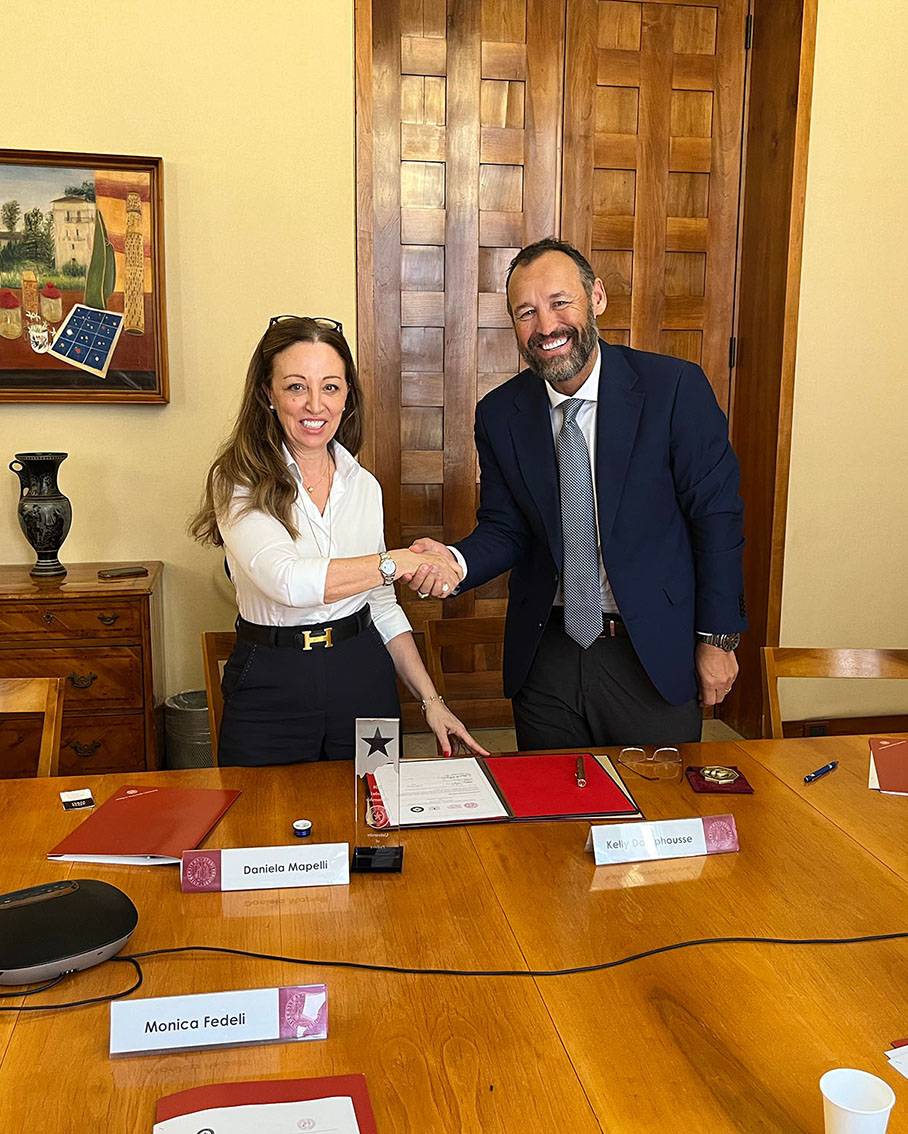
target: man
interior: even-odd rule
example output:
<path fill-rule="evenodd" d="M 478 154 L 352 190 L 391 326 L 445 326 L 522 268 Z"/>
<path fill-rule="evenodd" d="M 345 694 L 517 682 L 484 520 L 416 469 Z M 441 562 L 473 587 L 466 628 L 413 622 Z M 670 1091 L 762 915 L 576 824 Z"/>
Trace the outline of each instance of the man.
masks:
<path fill-rule="evenodd" d="M 504 649 L 504 689 L 512 699 L 519 749 L 628 744 L 677 744 L 701 739 L 701 707 L 719 703 L 730 690 L 738 670 L 734 650 L 745 625 L 742 576 L 743 506 L 738 494 L 738 464 L 728 441 L 726 420 L 701 369 L 686 361 L 607 344 L 598 338 L 596 319 L 607 303 L 604 287 L 580 252 L 567 243 L 548 238 L 524 248 L 510 264 L 506 294 L 520 352 L 529 367 L 484 397 L 476 408 L 475 434 L 481 473 L 479 519 L 475 531 L 448 550 L 458 559 L 463 577 L 458 593 L 511 569 Z M 409 583 L 421 596 L 443 593 L 423 568 Z M 436 541 L 422 539 L 413 550 L 444 550 Z"/>

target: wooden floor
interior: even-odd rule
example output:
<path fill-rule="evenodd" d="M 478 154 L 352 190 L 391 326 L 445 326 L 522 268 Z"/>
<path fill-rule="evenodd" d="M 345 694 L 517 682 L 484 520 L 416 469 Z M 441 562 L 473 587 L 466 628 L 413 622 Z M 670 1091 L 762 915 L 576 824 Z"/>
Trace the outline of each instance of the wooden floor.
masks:
<path fill-rule="evenodd" d="M 354 877 L 349 887 L 183 896 L 174 869 L 48 864 L 43 853 L 82 819 L 60 807 L 61 780 L 0 782 L 1 892 L 65 877 L 102 877 L 128 892 L 141 913 L 131 950 L 210 943 L 304 958 L 467 970 L 511 970 L 512 976 L 395 975 L 213 955 L 160 957 L 146 960 L 143 997 L 326 980 L 329 991 L 329 1037 L 326 1041 L 108 1060 L 108 1008 L 99 1006 L 55 1014 L 0 1014 L 0 1131 L 151 1131 L 155 1099 L 186 1087 L 222 1081 L 364 1072 L 382 1134 L 544 1131 L 683 1134 L 692 1131 L 799 1134 L 823 1129 L 818 1077 L 834 1066 L 860 1067 L 886 1078 L 898 1095 L 889 1134 L 908 1132 L 908 1083 L 890 1071 L 882 1054 L 893 1038 L 908 1034 L 908 943 L 902 940 L 850 946 L 717 944 L 671 951 L 596 972 L 545 976 L 540 971 L 596 964 L 682 941 L 720 936 L 827 937 L 908 931 L 908 800 L 867 791 L 867 738 L 839 737 L 775 742 L 726 741 L 684 749 L 687 763 L 735 763 L 755 787 L 754 795 L 694 795 L 685 783 L 630 783 L 648 819 L 734 813 L 742 847 L 738 854 L 597 868 L 583 846 L 589 825 L 581 822 L 501 824 L 405 832 L 405 872 L 392 878 Z M 127 782 L 238 786 L 244 793 L 208 839 L 211 846 L 265 845 L 288 842 L 292 818 L 310 817 L 319 841 L 348 840 L 352 825 L 350 766 L 336 763 L 277 769 L 221 769 L 88 779 L 99 801 Z M 128 984 L 128 967 L 110 964 L 78 975 L 32 1001 L 97 996 Z M 835 757 L 839 771 L 805 788 L 802 775 Z"/>

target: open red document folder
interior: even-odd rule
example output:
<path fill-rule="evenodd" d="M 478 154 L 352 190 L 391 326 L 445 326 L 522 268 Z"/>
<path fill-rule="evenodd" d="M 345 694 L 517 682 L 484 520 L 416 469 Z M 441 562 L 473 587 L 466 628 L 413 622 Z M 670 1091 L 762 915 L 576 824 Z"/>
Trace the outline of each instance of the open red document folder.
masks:
<path fill-rule="evenodd" d="M 486 757 L 483 762 L 513 819 L 607 816 L 633 818 L 640 814 L 637 805 L 609 762 L 611 773 L 594 756 L 586 754 L 554 755 L 542 754 L 522 757 Z M 577 784 L 577 759 L 583 760 L 585 787 Z"/>
<path fill-rule="evenodd" d="M 428 760 L 401 760 L 397 777 L 387 766 L 377 770 L 374 783 L 381 796 L 381 815 L 387 815 L 390 824 L 405 827 L 533 819 L 591 818 L 633 819 L 642 817 L 637 804 L 607 756 L 576 754 L 521 754 L 483 758 L 472 757 Z M 578 761 L 582 761 L 583 776 L 578 777 Z"/>
<path fill-rule="evenodd" d="M 178 863 L 184 850 L 195 849 L 240 795 L 239 790 L 159 787 L 152 785 L 122 787 L 80 823 L 78 827 L 51 850 L 46 857 L 53 860 L 148 865 Z"/>
<path fill-rule="evenodd" d="M 157 1105 L 153 1134 L 198 1134 L 202 1130 L 225 1134 L 270 1134 L 274 1131 L 329 1130 L 336 1134 L 378 1134 L 364 1076 L 358 1074 L 334 1077 L 231 1083 L 191 1088 L 162 1098 Z"/>

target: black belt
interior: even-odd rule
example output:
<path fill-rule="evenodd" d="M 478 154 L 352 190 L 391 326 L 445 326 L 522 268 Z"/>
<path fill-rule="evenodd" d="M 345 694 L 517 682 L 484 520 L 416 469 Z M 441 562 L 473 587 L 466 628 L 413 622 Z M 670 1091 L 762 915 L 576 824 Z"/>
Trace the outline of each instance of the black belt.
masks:
<path fill-rule="evenodd" d="M 603 629 L 600 637 L 608 638 L 621 637 L 630 637 L 621 615 L 615 612 L 603 612 Z M 559 628 L 563 629 L 564 607 L 557 606 L 552 609 L 552 618 L 557 621 Z"/>
<path fill-rule="evenodd" d="M 372 625 L 370 606 L 366 605 L 352 615 L 328 623 L 280 627 L 257 625 L 239 617 L 236 623 L 237 638 L 261 645 L 280 647 L 290 647 L 308 651 L 314 647 L 331 648 L 339 642 L 357 636 Z"/>

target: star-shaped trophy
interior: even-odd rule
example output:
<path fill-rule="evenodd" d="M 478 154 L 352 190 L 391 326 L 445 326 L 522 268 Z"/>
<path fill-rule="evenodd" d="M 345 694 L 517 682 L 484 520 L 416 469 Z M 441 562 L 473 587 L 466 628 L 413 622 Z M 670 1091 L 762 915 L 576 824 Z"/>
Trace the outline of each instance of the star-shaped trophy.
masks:
<path fill-rule="evenodd" d="M 399 782 L 400 720 L 387 718 L 357 718 L 355 724 L 355 811 L 356 833 L 351 869 L 356 872 L 378 873 L 399 872 L 402 868 L 403 848 L 399 842 L 400 791 Z"/>

